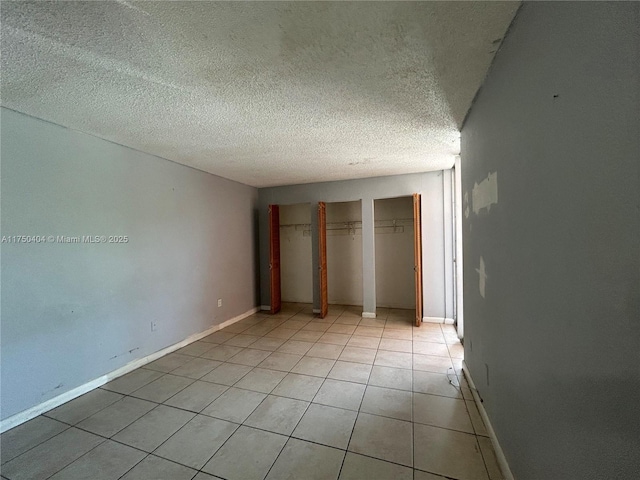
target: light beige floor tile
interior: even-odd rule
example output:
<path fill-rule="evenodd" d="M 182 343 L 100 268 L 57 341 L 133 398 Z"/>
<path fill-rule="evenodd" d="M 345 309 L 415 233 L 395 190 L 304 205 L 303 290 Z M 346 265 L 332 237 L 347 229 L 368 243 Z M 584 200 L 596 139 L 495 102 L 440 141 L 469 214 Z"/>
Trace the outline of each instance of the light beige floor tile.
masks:
<path fill-rule="evenodd" d="M 439 356 L 445 357 L 449 357 L 449 351 L 446 344 L 429 342 L 413 341 L 413 353 L 420 354 Z"/>
<path fill-rule="evenodd" d="M 205 353 L 216 345 L 209 342 L 196 341 L 176 351 L 176 353 L 198 357 Z"/>
<path fill-rule="evenodd" d="M 124 397 L 124 398 L 81 422 L 77 426 L 80 428 L 105 437 L 111 437 L 150 411 L 157 406 L 155 403 L 131 397 Z"/>
<path fill-rule="evenodd" d="M 201 339 L 200 341 L 215 343 L 221 344 L 234 337 L 237 334 L 230 332 L 218 331 Z"/>
<path fill-rule="evenodd" d="M 213 360 L 225 361 L 237 354 L 243 350 L 241 347 L 237 347 L 229 345 L 217 345 L 208 351 L 204 353 L 201 357 Z"/>
<path fill-rule="evenodd" d="M 271 392 L 283 379 L 286 375 L 286 372 L 260 368 L 255 368 L 234 385 L 237 388 L 241 388 L 267 394 Z"/>
<path fill-rule="evenodd" d="M 341 334 L 352 335 L 356 328 L 356 326 L 352 325 L 337 324 L 333 324 L 327 331 L 327 333 L 334 333 Z"/>
<path fill-rule="evenodd" d="M 407 319 L 387 318 L 387 321 L 385 325 L 385 329 L 390 330 L 403 330 L 412 333 L 413 329 L 413 321 Z"/>
<path fill-rule="evenodd" d="M 309 375 L 320 377 L 326 377 L 329 373 L 335 363 L 335 360 L 305 356 L 298 363 L 290 372 L 295 373 Z"/>
<path fill-rule="evenodd" d="M 147 455 L 144 452 L 109 440 L 107 440 L 51 477 L 51 480 L 110 480 L 119 478 L 130 469 L 143 459 Z"/>
<path fill-rule="evenodd" d="M 223 343 L 226 345 L 241 347 L 248 347 L 256 341 L 263 337 L 253 335 L 239 334 Z"/>
<path fill-rule="evenodd" d="M 417 370 L 413 372 L 413 391 L 420 393 L 444 396 L 455 398 L 462 398 L 460 389 L 451 384 L 449 380 L 450 376 L 444 374 L 420 371 Z M 451 378 L 457 378 L 453 374 Z"/>
<path fill-rule="evenodd" d="M 235 423 L 242 423 L 266 397 L 266 394 L 236 388 L 232 387 L 221 395 L 200 413 Z"/>
<path fill-rule="evenodd" d="M 377 337 L 369 337 L 363 336 L 353 335 L 347 344 L 347 346 L 354 347 L 374 349 L 377 349 L 379 345 L 381 339 Z"/>
<path fill-rule="evenodd" d="M 197 472 L 192 469 L 153 455 L 149 455 L 125 475 L 121 480 L 191 480 Z"/>
<path fill-rule="evenodd" d="M 317 343 L 307 352 L 306 356 L 310 357 L 314 357 L 330 359 L 337 360 L 345 347 L 341 345 L 337 345 Z"/>
<path fill-rule="evenodd" d="M 363 327 L 371 327 L 382 328 L 384 327 L 386 323 L 386 319 L 381 319 L 377 318 L 373 319 L 367 318 L 362 318 L 358 325 L 358 326 Z"/>
<path fill-rule="evenodd" d="M 2 465 L 2 474 L 12 480 L 35 480 L 44 479 L 49 477 L 97 446 L 106 440 L 103 438 L 75 428 L 69 428 L 10 461 Z"/>
<path fill-rule="evenodd" d="M 345 361 L 354 362 L 358 363 L 373 364 L 376 356 L 377 350 L 371 348 L 367 348 L 355 347 L 347 345 L 342 352 L 338 360 Z"/>
<path fill-rule="evenodd" d="M 321 332 L 323 333 L 327 331 L 331 326 L 331 324 L 322 322 L 310 322 L 301 329 L 300 331 L 306 331 Z"/>
<path fill-rule="evenodd" d="M 243 334 L 259 336 L 264 336 L 271 332 L 275 327 L 268 325 L 264 325 L 260 323 L 251 327 L 243 332 Z"/>
<path fill-rule="evenodd" d="M 267 480 L 295 479 L 316 480 L 337 480 L 344 456 L 344 451 L 291 438 L 286 445 L 267 476 Z"/>
<path fill-rule="evenodd" d="M 315 403 L 346 409 L 358 411 L 365 389 L 365 385 L 349 382 L 327 379 L 323 384 L 313 401 Z"/>
<path fill-rule="evenodd" d="M 292 373 L 288 373 L 284 378 L 271 393 L 274 395 L 286 397 L 305 401 L 309 402 L 312 401 L 323 382 L 323 379 L 318 377 Z"/>
<path fill-rule="evenodd" d="M 154 370 L 162 372 L 167 373 L 177 368 L 191 360 L 192 360 L 191 356 L 177 353 L 171 353 L 145 365 L 144 368 L 147 369 Z"/>
<path fill-rule="evenodd" d="M 324 333 L 320 331 L 311 331 L 301 330 L 297 332 L 292 336 L 291 335 L 291 340 L 310 342 L 316 342 Z"/>
<path fill-rule="evenodd" d="M 464 357 L 464 349 L 462 345 L 458 343 L 456 344 L 450 344 L 448 345 L 450 356 L 453 358 L 463 359 Z"/>
<path fill-rule="evenodd" d="M 346 449 L 357 417 L 357 412 L 353 411 L 316 404 L 311 404 L 302 418 L 292 435 L 294 437 L 313 442 L 337 448 Z"/>
<path fill-rule="evenodd" d="M 214 369 L 222 364 L 222 362 L 203 358 L 195 358 L 172 371 L 172 375 L 184 376 L 195 380 L 199 379 Z"/>
<path fill-rule="evenodd" d="M 201 378 L 202 381 L 206 381 L 223 385 L 232 386 L 253 369 L 249 366 L 234 364 L 224 363 L 216 368 L 208 374 Z"/>
<path fill-rule="evenodd" d="M 160 405 L 137 420 L 114 436 L 113 439 L 124 444 L 149 452 L 153 451 L 196 415 L 190 412 L 162 405 Z"/>
<path fill-rule="evenodd" d="M 450 371 L 453 367 L 450 359 L 448 358 L 429 355 L 413 354 L 413 369 L 418 370 L 444 374 L 450 373 Z"/>
<path fill-rule="evenodd" d="M 303 355 L 297 355 L 284 353 L 274 352 L 272 354 L 259 364 L 259 367 L 269 369 L 283 371 L 288 372 L 295 367 L 295 366 L 301 359 Z"/>
<path fill-rule="evenodd" d="M 414 424 L 414 444 L 415 468 L 462 480 L 488 480 L 488 476 L 480 450 L 475 436 L 468 434 L 426 425 Z"/>
<path fill-rule="evenodd" d="M 328 378 L 344 381 L 367 384 L 372 367 L 372 365 L 349 362 L 345 362 L 338 360 L 335 364 L 328 376 Z"/>
<path fill-rule="evenodd" d="M 352 316 L 347 316 L 343 317 L 339 317 L 335 320 L 335 324 L 346 325 L 357 326 L 359 323 L 361 319 L 360 317 Z"/>
<path fill-rule="evenodd" d="M 324 343 L 338 345 L 342 345 L 342 346 L 346 345 L 350 338 L 350 335 L 341 334 L 333 333 L 326 333 L 317 341 L 320 343 Z"/>
<path fill-rule="evenodd" d="M 360 412 L 358 417 L 348 449 L 353 452 L 411 467 L 413 463 L 412 454 L 413 450 L 412 423 L 400 420 L 373 415 Z"/>
<path fill-rule="evenodd" d="M 154 451 L 155 455 L 168 459 L 195 469 L 201 469 L 213 455 L 235 431 L 238 427 L 237 424 L 203 415 L 197 415 L 158 448 Z"/>
<path fill-rule="evenodd" d="M 394 339 L 399 340 L 412 341 L 413 337 L 412 331 L 409 329 L 396 329 L 385 327 L 382 336 L 383 339 Z"/>
<path fill-rule="evenodd" d="M 310 322 L 310 319 L 298 320 L 294 319 L 291 319 L 282 324 L 283 329 L 284 328 L 295 330 L 299 330 L 305 326 Z"/>
<path fill-rule="evenodd" d="M 372 337 L 381 338 L 384 328 L 375 327 L 359 326 L 355 329 L 354 335 L 361 336 L 367 336 Z"/>
<path fill-rule="evenodd" d="M 132 396 L 157 403 L 162 403 L 195 381 L 185 377 L 183 377 L 167 374 L 158 379 L 142 387 L 131 394 Z"/>
<path fill-rule="evenodd" d="M 407 369 L 402 369 L 390 367 L 377 366 L 373 366 L 368 383 L 370 385 L 388 388 L 411 391 L 412 387 L 412 371 Z"/>
<path fill-rule="evenodd" d="M 443 334 L 439 331 L 432 330 L 423 328 L 418 328 L 413 330 L 413 340 L 416 341 L 428 342 L 439 343 L 446 343 Z"/>
<path fill-rule="evenodd" d="M 46 416 L 62 422 L 74 425 L 123 398 L 123 395 L 102 389 L 95 389 L 52 410 L 46 412 Z"/>
<path fill-rule="evenodd" d="M 256 409 L 247 419 L 244 424 L 248 426 L 265 430 L 275 433 L 286 435 L 290 435 L 293 431 L 308 407 L 310 403 L 293 399 L 269 395 Z"/>
<path fill-rule="evenodd" d="M 414 422 L 470 433 L 474 433 L 473 427 L 464 400 L 427 394 L 413 393 L 413 400 Z"/>
<path fill-rule="evenodd" d="M 4 433 L 0 437 L 0 450 L 2 463 L 5 463 L 32 448 L 44 442 L 70 427 L 56 420 L 42 416 L 38 416 Z"/>
<path fill-rule="evenodd" d="M 163 375 L 161 372 L 140 368 L 109 382 L 100 388 L 123 394 L 129 394 L 147 384 L 159 378 Z"/>
<path fill-rule="evenodd" d="M 349 451 L 346 455 L 339 479 L 342 480 L 371 480 L 375 479 L 404 480 L 413 480 L 413 470 L 410 468 L 350 452 Z"/>
<path fill-rule="evenodd" d="M 252 428 L 242 425 L 217 452 L 202 469 L 206 472 L 230 480 L 262 480 L 266 475 L 286 443 L 288 438 L 285 436 Z"/>
<path fill-rule="evenodd" d="M 282 338 L 270 337 L 264 337 L 252 344 L 252 348 L 261 350 L 270 351 L 272 352 L 277 350 L 280 346 L 286 342 L 286 339 Z"/>
<path fill-rule="evenodd" d="M 378 349 L 384 350 L 400 352 L 412 353 L 412 341 L 386 338 L 382 338 Z"/>
<path fill-rule="evenodd" d="M 399 390 L 373 386 L 367 386 L 360 409 L 361 412 L 403 420 L 412 421 L 412 393 L 408 391 Z"/>
<path fill-rule="evenodd" d="M 403 352 L 395 352 L 379 350 L 373 365 L 390 367 L 397 368 L 401 368 L 412 369 L 412 354 Z"/>
<path fill-rule="evenodd" d="M 271 338 L 278 339 L 286 340 L 293 337 L 296 333 L 300 332 L 298 330 L 283 328 L 285 327 L 279 327 L 272 330 L 266 334 L 265 339 Z"/>
<path fill-rule="evenodd" d="M 195 412 L 200 412 L 229 388 L 227 386 L 201 381 L 197 381 L 192 384 L 163 403 L 167 405 Z"/>
<path fill-rule="evenodd" d="M 222 331 L 226 333 L 232 333 L 239 334 L 243 332 L 248 329 L 251 325 L 243 324 L 239 323 L 241 322 L 237 322 L 233 324 L 225 327 Z"/>
<path fill-rule="evenodd" d="M 289 340 L 282 345 L 277 351 L 281 353 L 286 353 L 302 355 L 306 354 L 309 350 L 313 347 L 314 343 L 305 341 Z"/>
<path fill-rule="evenodd" d="M 250 366 L 254 367 L 256 366 L 271 354 L 271 352 L 263 350 L 248 348 L 245 349 L 226 361 L 229 363 L 238 364 Z"/>

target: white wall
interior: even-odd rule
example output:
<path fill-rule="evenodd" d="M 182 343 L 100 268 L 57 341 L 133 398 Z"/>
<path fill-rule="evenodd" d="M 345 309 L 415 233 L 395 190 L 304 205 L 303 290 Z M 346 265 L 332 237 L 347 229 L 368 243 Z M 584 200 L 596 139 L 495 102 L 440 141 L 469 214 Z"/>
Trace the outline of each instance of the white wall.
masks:
<path fill-rule="evenodd" d="M 310 231 L 311 215 L 310 204 L 285 205 L 280 205 L 280 245 L 281 267 L 281 289 L 283 302 L 291 302 L 312 303 L 313 299 L 312 266 L 312 245 Z"/>
<path fill-rule="evenodd" d="M 1 109 L 2 203 L 1 233 L 5 236 L 29 235 L 38 236 L 127 235 L 128 243 L 3 243 L 1 253 L 1 349 L 2 420 L 28 409 L 254 308 L 257 302 L 255 230 L 256 189 L 80 133 L 6 109 Z M 217 298 L 223 299 L 223 307 L 217 308 Z M 157 323 L 157 331 L 151 331 L 151 321 Z"/>
<path fill-rule="evenodd" d="M 385 307 L 415 309 L 414 247 L 413 210 L 413 197 L 400 197 L 398 198 L 374 200 L 375 212 L 374 216 L 376 225 L 375 245 L 376 253 L 376 298 L 378 307 Z M 395 230 L 387 226 L 394 220 L 399 221 Z"/>
<path fill-rule="evenodd" d="M 362 247 L 362 229 L 358 228 L 347 235 L 344 229 L 338 229 L 342 223 L 352 222 L 361 222 L 362 218 L 361 202 L 340 202 L 326 204 L 327 235 L 327 264 L 328 298 L 330 304 L 362 305 L 363 292 L 362 285 L 363 264 Z"/>

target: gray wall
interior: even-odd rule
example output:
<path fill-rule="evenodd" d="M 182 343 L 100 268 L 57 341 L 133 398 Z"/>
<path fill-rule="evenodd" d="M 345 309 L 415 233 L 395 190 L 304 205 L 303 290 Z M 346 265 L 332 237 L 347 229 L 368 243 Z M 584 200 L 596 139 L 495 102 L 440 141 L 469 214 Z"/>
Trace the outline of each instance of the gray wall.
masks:
<path fill-rule="evenodd" d="M 462 130 L 462 187 L 471 199 L 474 185 L 497 171 L 498 203 L 476 213 L 472 203 L 469 218 L 463 218 L 464 258 L 465 359 L 516 479 L 632 479 L 640 473 L 640 247 L 639 176 L 640 150 L 639 87 L 640 3 L 524 3 L 512 26 Z M 479 257 L 485 260 L 487 279 L 484 299 L 479 292 Z"/>
<path fill-rule="evenodd" d="M 373 200 L 410 195 L 416 193 L 422 193 L 423 229 L 423 242 L 424 316 L 444 318 L 451 318 L 453 314 L 453 277 L 445 272 L 453 268 L 451 263 L 445 263 L 446 250 L 454 248 L 452 244 L 445 244 L 445 229 L 452 229 L 452 217 L 445 215 L 445 202 L 451 202 L 450 179 L 452 171 L 448 170 L 435 172 L 299 185 L 267 188 L 259 189 L 260 223 L 260 287 L 262 305 L 270 305 L 270 287 L 268 263 L 268 204 L 288 205 L 307 202 L 312 204 L 313 252 L 317 252 L 317 202 L 344 202 L 361 200 L 363 211 L 363 245 L 366 258 L 375 258 L 375 247 L 372 234 L 370 241 L 374 248 L 368 251 L 364 213 L 369 210 L 373 213 Z M 365 301 L 369 292 L 375 299 L 375 270 L 366 261 L 363 267 L 363 291 Z M 314 304 L 318 307 L 319 295 L 317 275 L 314 275 Z M 317 257 L 314 253 L 313 264 L 313 271 L 317 271 Z"/>
<path fill-rule="evenodd" d="M 6 418 L 226 320 L 252 309 L 257 303 L 255 231 L 256 194 L 258 190 L 5 109 L 1 109 L 2 200 L 2 235 L 128 235 L 128 244 L 3 244 L 1 255 L 2 308 L 1 343 L 2 418 Z M 223 307 L 217 308 L 217 298 L 223 298 Z M 151 321 L 157 322 L 157 331 L 151 331 Z"/>

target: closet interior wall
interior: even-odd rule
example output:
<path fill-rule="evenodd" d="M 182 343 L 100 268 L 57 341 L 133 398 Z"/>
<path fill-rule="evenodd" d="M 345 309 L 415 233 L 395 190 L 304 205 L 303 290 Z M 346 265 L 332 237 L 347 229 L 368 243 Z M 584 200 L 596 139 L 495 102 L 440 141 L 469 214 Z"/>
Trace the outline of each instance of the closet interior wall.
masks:
<path fill-rule="evenodd" d="M 302 204 L 288 205 L 280 205 L 280 245 L 281 267 L 281 280 L 282 302 L 312 303 L 313 299 L 311 214 L 311 206 L 307 203 Z"/>
<path fill-rule="evenodd" d="M 412 197 L 407 196 L 398 198 L 378 199 L 374 201 L 376 285 L 376 291 L 377 307 L 383 307 L 410 309 L 415 309 L 414 278 L 414 253 L 413 208 Z"/>
<path fill-rule="evenodd" d="M 327 259 L 328 281 L 328 295 L 330 304 L 354 305 L 362 306 L 363 296 L 362 272 L 363 268 L 362 233 L 362 214 L 361 201 L 353 201 L 349 202 L 327 203 L 326 207 L 327 227 Z"/>

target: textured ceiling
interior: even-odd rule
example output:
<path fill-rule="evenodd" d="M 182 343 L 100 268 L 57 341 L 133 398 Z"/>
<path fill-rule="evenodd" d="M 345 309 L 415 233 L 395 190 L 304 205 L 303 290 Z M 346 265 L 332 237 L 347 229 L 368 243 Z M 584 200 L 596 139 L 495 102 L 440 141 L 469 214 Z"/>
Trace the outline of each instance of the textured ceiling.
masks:
<path fill-rule="evenodd" d="M 459 149 L 459 127 L 519 4 L 515 2 L 374 2 L 137 2 L 120 0 L 109 2 L 2 2 L 2 69 L 1 100 L 3 106 L 234 180 L 258 187 L 428 171 L 450 167 Z"/>

